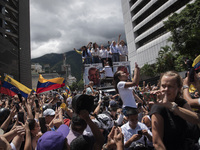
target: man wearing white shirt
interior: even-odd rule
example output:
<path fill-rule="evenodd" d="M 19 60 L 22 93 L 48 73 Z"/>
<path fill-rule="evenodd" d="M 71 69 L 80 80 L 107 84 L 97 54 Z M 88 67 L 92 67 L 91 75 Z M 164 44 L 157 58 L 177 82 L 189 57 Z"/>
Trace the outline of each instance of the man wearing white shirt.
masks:
<path fill-rule="evenodd" d="M 126 149 L 130 148 L 131 147 L 135 147 L 137 143 L 142 143 L 145 147 L 147 143 L 152 142 L 152 134 L 151 132 L 146 125 L 140 122 L 138 122 L 138 114 L 137 110 L 133 110 L 133 109 L 128 112 L 127 113 L 128 117 L 127 115 L 128 122 L 121 127 L 122 131 L 122 132 L 124 135 L 124 145 Z M 147 141 L 144 140 L 146 139 Z"/>
<path fill-rule="evenodd" d="M 112 45 L 111 43 L 110 48 L 112 55 L 112 61 L 115 62 L 119 62 L 119 57 L 121 54 L 120 50 L 119 50 L 118 46 L 115 41 L 112 41 Z"/>
<path fill-rule="evenodd" d="M 119 35 L 118 39 L 118 43 L 117 44 L 121 54 L 120 57 L 120 63 L 122 61 L 126 61 L 126 57 L 128 56 L 128 49 L 126 45 L 125 44 L 124 40 L 119 41 L 121 40 L 120 39 L 121 35 Z"/>
<path fill-rule="evenodd" d="M 101 73 L 105 73 L 105 77 L 108 78 L 113 78 L 113 73 L 112 68 L 113 67 L 109 66 L 109 62 L 108 61 L 105 63 L 105 67 L 102 69 L 103 70 L 99 72 Z"/>
<path fill-rule="evenodd" d="M 105 46 L 101 45 L 100 54 L 101 61 L 102 63 L 103 68 L 104 66 L 104 64 L 107 58 L 107 50 L 103 47 Z"/>

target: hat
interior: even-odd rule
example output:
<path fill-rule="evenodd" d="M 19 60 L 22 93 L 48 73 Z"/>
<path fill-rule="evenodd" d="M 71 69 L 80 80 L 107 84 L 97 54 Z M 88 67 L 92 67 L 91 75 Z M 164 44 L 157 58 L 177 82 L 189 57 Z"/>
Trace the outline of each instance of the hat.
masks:
<path fill-rule="evenodd" d="M 74 109 L 75 113 L 79 114 L 80 110 L 84 110 L 84 109 L 88 111 L 90 113 L 92 110 L 94 103 L 94 98 L 96 97 L 89 95 L 83 94 L 79 94 L 75 96 L 74 97 L 72 100 L 72 108 Z"/>
<path fill-rule="evenodd" d="M 55 111 L 52 109 L 49 108 L 47 109 L 43 112 L 43 116 L 46 117 L 47 116 L 51 116 L 55 115 Z"/>
<path fill-rule="evenodd" d="M 109 104 L 110 104 L 110 107 L 118 107 L 118 105 L 115 100 L 111 100 Z"/>
<path fill-rule="evenodd" d="M 1 108 L 0 111 L 0 125 L 6 120 L 10 113 L 10 110 L 6 108 Z"/>
<path fill-rule="evenodd" d="M 37 150 L 62 150 L 65 143 L 65 139 L 67 136 L 69 132 L 69 127 L 67 125 L 63 124 L 55 131 L 48 131 L 43 134 L 38 140 L 37 145 Z"/>

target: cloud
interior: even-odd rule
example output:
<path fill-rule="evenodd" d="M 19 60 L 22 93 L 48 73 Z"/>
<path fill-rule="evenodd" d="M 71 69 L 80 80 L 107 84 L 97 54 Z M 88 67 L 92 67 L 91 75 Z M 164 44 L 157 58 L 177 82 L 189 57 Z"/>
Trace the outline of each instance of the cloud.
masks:
<path fill-rule="evenodd" d="M 101 44 L 106 44 L 108 40 L 117 40 L 118 35 L 121 34 L 123 39 L 125 38 L 123 20 L 121 6 L 121 0 L 70 0 L 30 0 L 30 11 L 31 33 L 31 57 L 36 58 L 48 53 L 61 53 L 73 50 L 73 48 L 79 48 L 83 45 L 87 45 L 89 41 L 96 42 L 100 45 Z"/>

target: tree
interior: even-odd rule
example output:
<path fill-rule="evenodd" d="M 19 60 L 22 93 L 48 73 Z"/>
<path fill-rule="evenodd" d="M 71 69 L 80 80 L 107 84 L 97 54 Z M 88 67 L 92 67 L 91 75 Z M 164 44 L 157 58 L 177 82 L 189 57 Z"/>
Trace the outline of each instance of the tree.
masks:
<path fill-rule="evenodd" d="M 175 58 L 175 54 L 172 50 L 171 47 L 167 46 L 163 47 L 161 47 L 161 49 L 158 54 L 158 58 L 156 58 L 155 68 L 156 72 L 157 73 L 161 73 L 171 70 L 175 70 L 175 66 L 174 62 Z"/>
<path fill-rule="evenodd" d="M 196 0 L 194 3 L 190 4 L 187 5 L 179 14 L 175 13 L 170 17 L 169 17 L 167 21 L 164 22 L 165 26 L 166 29 L 171 32 L 171 36 L 168 40 L 172 42 L 172 49 L 180 53 L 180 55 L 188 55 L 195 59 L 195 54 L 199 54 L 200 48 L 200 43 L 199 45 L 200 37 L 200 0 Z"/>
<path fill-rule="evenodd" d="M 155 64 L 151 64 L 151 65 L 147 63 L 148 64 L 144 64 L 144 65 L 141 69 L 141 76 L 145 76 L 154 77 L 156 75 L 155 70 Z"/>
<path fill-rule="evenodd" d="M 81 90 L 81 92 L 84 88 L 84 83 L 82 78 L 78 83 L 77 85 L 79 90 Z"/>

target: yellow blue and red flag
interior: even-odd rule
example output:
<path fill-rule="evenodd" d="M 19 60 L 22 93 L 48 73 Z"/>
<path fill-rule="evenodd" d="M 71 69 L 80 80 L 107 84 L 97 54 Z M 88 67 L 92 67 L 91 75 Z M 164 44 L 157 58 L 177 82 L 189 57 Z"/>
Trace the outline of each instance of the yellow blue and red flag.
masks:
<path fill-rule="evenodd" d="M 31 93 L 32 89 L 30 89 L 24 85 L 12 78 L 9 76 L 7 74 L 4 80 L 3 84 L 1 88 L 1 93 L 11 96 L 18 95 L 16 94 L 20 94 L 24 97 L 26 98 L 29 96 L 27 95 Z"/>
<path fill-rule="evenodd" d="M 193 62 L 192 67 L 194 67 L 195 71 L 196 70 L 200 69 L 200 55 L 196 57 Z"/>
<path fill-rule="evenodd" d="M 65 79 L 61 77 L 50 79 L 44 79 L 40 73 L 39 77 L 37 87 L 36 93 L 40 93 L 51 90 L 60 88 L 64 86 L 65 86 Z"/>
<path fill-rule="evenodd" d="M 70 95 L 71 95 L 71 91 L 69 87 L 70 86 L 66 86 L 66 92 Z"/>

